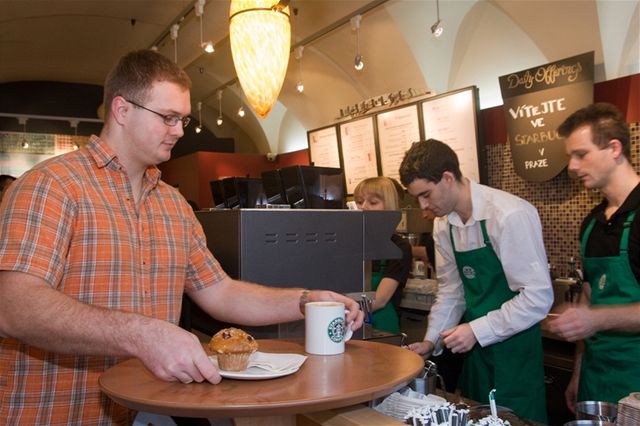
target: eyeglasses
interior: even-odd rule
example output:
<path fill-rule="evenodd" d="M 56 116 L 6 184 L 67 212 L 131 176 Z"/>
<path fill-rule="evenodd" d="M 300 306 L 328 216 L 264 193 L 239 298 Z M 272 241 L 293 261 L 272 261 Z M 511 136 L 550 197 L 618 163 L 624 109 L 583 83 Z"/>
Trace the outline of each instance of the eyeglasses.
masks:
<path fill-rule="evenodd" d="M 125 98 L 125 100 L 135 106 L 143 109 L 153 113 L 157 115 L 162 118 L 165 125 L 170 126 L 174 126 L 181 122 L 183 127 L 187 127 L 191 119 L 190 117 L 186 116 L 187 117 L 182 117 L 174 115 L 166 115 L 150 109 L 135 102 Z"/>

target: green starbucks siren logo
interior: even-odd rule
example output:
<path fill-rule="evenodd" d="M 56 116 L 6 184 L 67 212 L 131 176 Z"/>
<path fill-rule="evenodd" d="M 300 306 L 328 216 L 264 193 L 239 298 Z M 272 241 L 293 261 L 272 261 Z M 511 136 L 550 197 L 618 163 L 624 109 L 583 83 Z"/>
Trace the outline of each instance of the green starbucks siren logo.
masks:
<path fill-rule="evenodd" d="M 330 340 L 336 343 L 342 342 L 344 338 L 345 327 L 345 323 L 344 318 L 338 317 L 331 321 L 329 325 L 327 330 Z"/>

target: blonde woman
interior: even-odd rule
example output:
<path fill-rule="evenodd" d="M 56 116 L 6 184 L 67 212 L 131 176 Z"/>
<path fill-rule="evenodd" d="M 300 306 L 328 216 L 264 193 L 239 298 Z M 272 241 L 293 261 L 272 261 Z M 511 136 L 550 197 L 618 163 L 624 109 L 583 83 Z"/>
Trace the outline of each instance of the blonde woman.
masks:
<path fill-rule="evenodd" d="M 396 334 L 400 333 L 399 317 L 396 310 L 402 298 L 402 291 L 408 278 L 412 259 L 411 247 L 408 241 L 395 233 L 390 239 L 402 250 L 402 258 L 398 259 L 372 261 L 372 290 L 376 292 L 373 304 L 373 328 Z M 391 178 L 383 177 L 372 177 L 361 181 L 354 190 L 354 199 L 358 208 L 364 210 L 399 210 L 399 201 L 395 183 Z"/>

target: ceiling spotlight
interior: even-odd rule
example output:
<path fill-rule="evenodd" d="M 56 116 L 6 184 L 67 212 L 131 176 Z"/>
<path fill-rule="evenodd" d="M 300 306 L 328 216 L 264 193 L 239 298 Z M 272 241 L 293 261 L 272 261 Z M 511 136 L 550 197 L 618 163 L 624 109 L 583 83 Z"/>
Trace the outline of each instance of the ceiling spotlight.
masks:
<path fill-rule="evenodd" d="M 441 36 L 443 32 L 443 28 L 441 24 L 441 20 L 439 18 L 436 23 L 435 23 L 431 26 L 431 30 L 432 34 L 436 37 L 440 37 Z"/>
<path fill-rule="evenodd" d="M 20 116 L 18 119 L 19 124 L 22 125 L 23 129 L 23 133 L 21 146 L 24 150 L 25 149 L 29 148 L 29 144 L 26 137 L 26 124 L 28 119 L 29 118 Z"/>
<path fill-rule="evenodd" d="M 223 122 L 222 111 L 222 90 L 220 90 L 217 92 L 217 96 L 219 105 L 219 113 L 216 123 L 218 126 L 222 126 Z"/>
<path fill-rule="evenodd" d="M 203 41 L 203 17 L 205 2 L 207 0 L 198 0 L 195 5 L 195 15 L 199 18 L 200 28 L 200 45 L 204 50 L 205 52 L 209 53 L 213 53 L 215 50 L 214 45 L 212 41 Z"/>
<path fill-rule="evenodd" d="M 443 29 L 442 22 L 439 15 L 439 0 L 436 0 L 437 14 L 437 20 L 430 28 L 432 33 L 436 38 L 441 36 L 443 33 Z"/>
<path fill-rule="evenodd" d="M 202 129 L 202 119 L 201 117 L 202 103 L 200 100 L 197 104 L 198 116 L 198 125 L 195 129 L 196 134 L 201 133 Z"/>
<path fill-rule="evenodd" d="M 304 49 L 304 46 L 300 46 L 295 49 L 295 57 L 297 61 L 298 65 L 298 69 L 299 79 L 296 85 L 296 89 L 298 93 L 303 93 L 304 89 L 303 79 L 302 78 L 302 74 L 301 61 Z"/>
<path fill-rule="evenodd" d="M 74 130 L 74 136 L 73 141 L 74 139 L 73 146 L 73 150 L 75 150 L 79 149 L 79 146 L 77 141 L 78 135 L 78 130 L 79 120 L 70 120 L 70 125 Z"/>
<path fill-rule="evenodd" d="M 209 41 L 201 43 L 201 45 L 206 53 L 211 53 L 215 52 L 215 49 L 212 41 Z"/>
<path fill-rule="evenodd" d="M 354 68 L 359 71 L 363 69 L 364 67 L 364 63 L 362 60 L 362 56 L 358 53 L 357 53 L 354 60 Z"/>
<path fill-rule="evenodd" d="M 360 14 L 355 16 L 350 19 L 352 30 L 355 30 L 356 38 L 356 53 L 354 61 L 354 66 L 357 71 L 364 69 L 364 64 L 362 56 L 360 53 L 359 42 L 359 34 L 360 24 L 362 17 Z"/>
<path fill-rule="evenodd" d="M 237 113 L 239 117 L 243 118 L 245 115 L 245 111 L 243 107 L 244 106 L 240 106 Z"/>
<path fill-rule="evenodd" d="M 174 62 L 177 63 L 178 61 L 177 55 L 178 55 L 177 47 L 177 43 L 178 33 L 180 28 L 179 24 L 173 24 L 170 29 L 170 37 L 172 41 L 173 39 L 174 45 Z"/>

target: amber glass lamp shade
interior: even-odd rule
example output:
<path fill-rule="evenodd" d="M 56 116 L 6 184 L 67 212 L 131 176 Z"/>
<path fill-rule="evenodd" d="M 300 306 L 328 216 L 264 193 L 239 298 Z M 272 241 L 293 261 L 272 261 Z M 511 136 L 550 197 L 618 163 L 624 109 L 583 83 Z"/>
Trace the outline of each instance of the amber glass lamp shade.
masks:
<path fill-rule="evenodd" d="M 259 116 L 263 118 L 267 116 L 278 96 L 283 84 L 289 60 L 291 40 L 291 30 L 289 14 L 289 8 L 279 5 L 277 0 L 231 0 L 230 9 L 230 39 L 233 61 L 240 85 L 250 105 Z"/>

